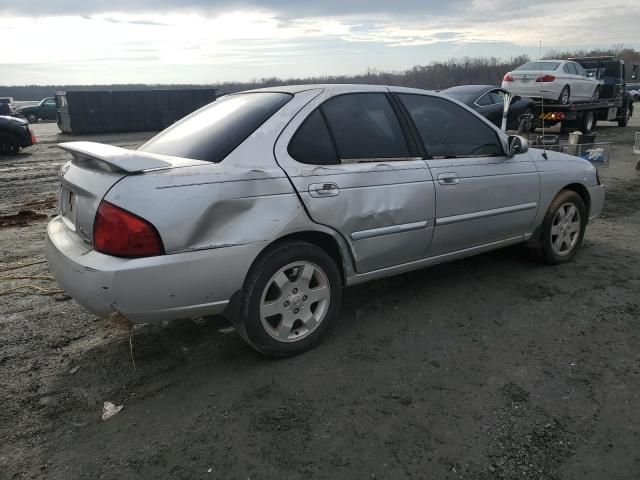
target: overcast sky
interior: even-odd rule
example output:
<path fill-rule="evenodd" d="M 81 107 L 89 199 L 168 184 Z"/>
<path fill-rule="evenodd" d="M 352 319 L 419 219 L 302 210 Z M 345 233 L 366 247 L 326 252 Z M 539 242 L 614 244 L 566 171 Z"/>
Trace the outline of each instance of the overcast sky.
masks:
<path fill-rule="evenodd" d="M 556 49 L 607 47 L 618 44 L 640 48 L 640 0 L 541 0 L 525 2 L 517 0 L 111 0 L 0 0 L 0 31 L 3 45 L 0 51 L 0 84 L 213 83 L 230 80 L 248 80 L 272 76 L 286 77 L 358 73 L 370 68 L 381 70 L 400 70 L 437 60 L 467 56 L 490 56 L 507 57 L 524 53 L 538 57 L 540 39 L 545 50 Z"/>

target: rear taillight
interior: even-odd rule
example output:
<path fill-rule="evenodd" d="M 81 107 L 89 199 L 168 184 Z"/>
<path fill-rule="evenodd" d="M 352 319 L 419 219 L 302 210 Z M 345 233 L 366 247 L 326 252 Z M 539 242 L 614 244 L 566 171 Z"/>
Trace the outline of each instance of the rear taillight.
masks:
<path fill-rule="evenodd" d="M 512 82 L 514 81 L 513 77 L 509 74 L 506 74 L 503 79 L 504 82 Z"/>
<path fill-rule="evenodd" d="M 552 75 L 543 75 L 545 76 L 541 76 L 536 79 L 536 82 L 540 82 L 544 83 L 556 81 L 555 80 L 556 77 Z"/>
<path fill-rule="evenodd" d="M 29 130 L 32 144 L 36 144 L 37 141 L 35 135 L 33 131 Z"/>
<path fill-rule="evenodd" d="M 133 214 L 110 203 L 103 201 L 99 206 L 94 224 L 93 243 L 95 250 L 106 254 L 124 257 L 138 257 L 160 255 L 164 253 L 163 245 L 159 234 L 153 225 L 147 221 Z"/>

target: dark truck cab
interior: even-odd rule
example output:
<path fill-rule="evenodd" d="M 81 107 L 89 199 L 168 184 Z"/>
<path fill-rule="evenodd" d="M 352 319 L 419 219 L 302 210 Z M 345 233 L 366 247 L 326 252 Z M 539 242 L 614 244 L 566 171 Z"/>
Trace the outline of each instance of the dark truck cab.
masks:
<path fill-rule="evenodd" d="M 48 97 L 41 100 L 38 104 L 39 105 L 23 107 L 18 111 L 31 123 L 37 123 L 40 119 L 47 120 L 57 120 L 57 107 L 55 97 Z"/>
<path fill-rule="evenodd" d="M 626 127 L 630 118 L 633 114 L 633 99 L 626 89 L 626 69 L 624 61 L 617 59 L 612 56 L 602 56 L 600 57 L 574 57 L 568 59 L 580 64 L 587 72 L 587 76 L 597 79 L 601 84 L 599 99 L 595 101 L 573 102 L 566 105 L 558 105 L 540 102 L 536 102 L 535 107 L 538 126 L 543 125 L 549 127 L 561 122 L 563 131 L 579 130 L 586 134 L 590 132 L 595 128 L 598 121 L 617 121 L 620 127 Z"/>

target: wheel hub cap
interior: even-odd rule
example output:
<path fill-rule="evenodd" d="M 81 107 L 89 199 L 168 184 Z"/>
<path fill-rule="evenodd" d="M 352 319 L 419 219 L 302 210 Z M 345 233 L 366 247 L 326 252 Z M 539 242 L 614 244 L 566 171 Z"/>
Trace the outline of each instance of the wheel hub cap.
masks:
<path fill-rule="evenodd" d="M 554 217 L 551 229 L 551 244 L 555 253 L 560 256 L 565 256 L 572 252 L 578 242 L 581 230 L 581 222 L 580 213 L 573 203 L 566 203 L 559 208 Z"/>
<path fill-rule="evenodd" d="M 287 265 L 274 274 L 265 287 L 261 298 L 260 309 L 261 322 L 266 332 L 274 339 L 284 342 L 292 342 L 301 340 L 309 335 L 319 326 L 326 316 L 330 301 L 330 286 L 326 275 L 321 268 L 312 263 L 302 261 Z"/>

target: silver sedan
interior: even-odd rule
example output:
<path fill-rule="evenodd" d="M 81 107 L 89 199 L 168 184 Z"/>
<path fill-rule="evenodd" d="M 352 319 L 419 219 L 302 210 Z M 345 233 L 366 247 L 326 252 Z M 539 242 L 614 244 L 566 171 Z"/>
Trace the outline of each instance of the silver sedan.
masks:
<path fill-rule="evenodd" d="M 257 90 L 226 96 L 183 119 L 133 151 L 103 144 L 76 142 L 59 145 L 73 157 L 60 171 L 60 214 L 47 225 L 47 254 L 50 267 L 65 290 L 86 308 L 102 316 L 116 311 L 136 323 L 225 313 L 234 323 L 239 334 L 259 352 L 276 356 L 292 355 L 312 348 L 339 313 L 342 289 L 348 286 L 524 242 L 543 260 L 554 265 L 572 260 L 581 244 L 587 223 L 601 211 L 605 193 L 593 166 L 580 158 L 529 148 L 524 138 L 508 136 L 463 104 L 439 94 L 401 87 L 342 85 L 308 85 Z"/>

